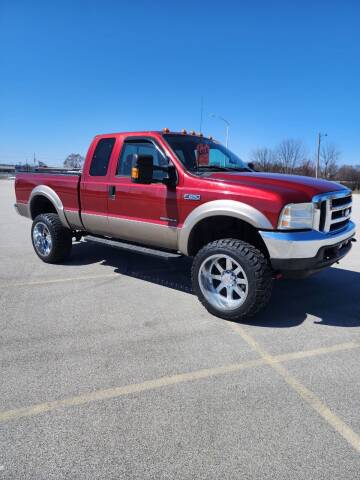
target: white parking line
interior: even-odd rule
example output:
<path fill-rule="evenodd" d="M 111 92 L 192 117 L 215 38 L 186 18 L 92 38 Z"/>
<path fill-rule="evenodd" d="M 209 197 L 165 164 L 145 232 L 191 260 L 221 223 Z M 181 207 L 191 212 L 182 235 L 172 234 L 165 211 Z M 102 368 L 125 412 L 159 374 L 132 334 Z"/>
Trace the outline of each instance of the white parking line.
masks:
<path fill-rule="evenodd" d="M 360 453 L 360 436 L 356 433 L 342 420 L 334 413 L 311 391 L 306 387 L 297 379 L 289 373 L 287 369 L 282 365 L 280 363 L 277 358 L 271 355 L 262 348 L 256 341 L 244 328 L 239 325 L 234 323 L 230 323 L 231 328 L 240 335 L 245 342 L 256 352 L 257 352 L 264 361 L 275 370 L 294 391 L 314 410 L 330 425 L 356 450 Z M 328 347 L 328 352 L 333 351 L 334 347 Z"/>
<path fill-rule="evenodd" d="M 7 283 L 0 286 L 2 288 L 10 288 L 26 286 L 30 286 L 43 285 L 57 283 L 71 282 L 91 280 L 96 279 L 118 278 L 122 277 L 117 273 L 110 273 L 108 274 L 88 275 L 84 276 L 72 277 L 59 278 L 51 279 L 45 279 L 32 281 L 15 283 Z"/>
<path fill-rule="evenodd" d="M 37 415 L 57 409 L 87 404 L 96 401 L 117 398 L 123 396 L 161 388 L 166 386 L 189 382 L 232 373 L 247 369 L 269 364 L 269 361 L 265 358 L 258 358 L 258 359 L 232 364 L 225 366 L 172 375 L 139 383 L 107 389 L 99 390 L 85 394 L 59 400 L 51 401 L 33 405 L 28 407 L 12 409 L 0 412 L 0 422 L 2 423 L 10 420 Z M 271 366 L 278 363 L 288 361 L 325 354 L 337 351 L 359 348 L 360 344 L 349 342 L 328 347 L 320 348 L 313 350 L 284 354 L 273 357 Z"/>

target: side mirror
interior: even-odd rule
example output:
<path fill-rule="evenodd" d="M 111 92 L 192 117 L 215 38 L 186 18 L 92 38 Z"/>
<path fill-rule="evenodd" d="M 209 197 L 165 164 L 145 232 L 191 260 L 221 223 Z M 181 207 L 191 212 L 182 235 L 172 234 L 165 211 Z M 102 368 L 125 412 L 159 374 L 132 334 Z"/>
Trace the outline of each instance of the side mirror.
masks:
<path fill-rule="evenodd" d="M 165 171 L 166 171 L 168 175 L 161 182 L 169 187 L 175 187 L 177 183 L 177 173 L 176 169 L 174 165 L 170 165 L 166 167 L 165 166 Z"/>
<path fill-rule="evenodd" d="M 142 184 L 151 184 L 153 180 L 153 172 L 154 168 L 153 163 L 153 157 L 150 155 L 140 155 L 134 154 L 133 157 L 131 173 L 131 178 L 132 182 Z"/>

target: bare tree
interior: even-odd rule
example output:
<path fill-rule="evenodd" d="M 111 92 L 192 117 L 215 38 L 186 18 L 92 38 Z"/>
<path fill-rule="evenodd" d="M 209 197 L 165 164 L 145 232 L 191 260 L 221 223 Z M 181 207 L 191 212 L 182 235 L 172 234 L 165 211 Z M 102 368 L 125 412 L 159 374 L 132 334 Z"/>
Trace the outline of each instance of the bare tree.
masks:
<path fill-rule="evenodd" d="M 315 176 L 315 161 L 308 157 L 304 144 L 301 140 L 291 139 L 285 139 L 274 149 L 264 147 L 253 150 L 250 157 L 256 168 L 261 171 L 268 172 L 276 172 L 309 176 Z M 339 168 L 338 163 L 341 154 L 333 144 L 324 144 L 320 153 L 320 170 L 321 176 L 330 180 L 336 179 L 343 182 L 347 182 L 354 188 L 359 189 L 359 183 L 360 167 L 350 165 Z"/>
<path fill-rule="evenodd" d="M 265 147 L 263 148 L 259 148 L 255 150 L 251 153 L 251 160 L 259 171 L 269 172 L 273 171 L 275 161 L 274 152 L 270 149 Z"/>
<path fill-rule="evenodd" d="M 345 185 L 354 190 L 360 190 L 360 165 L 345 165 L 347 164 L 341 166 L 338 170 L 336 175 L 336 179 Z"/>
<path fill-rule="evenodd" d="M 295 173 L 306 176 L 315 176 L 315 162 L 308 158 L 304 158 L 297 168 L 296 167 Z"/>
<path fill-rule="evenodd" d="M 72 153 L 66 158 L 64 162 L 64 166 L 65 168 L 74 169 L 82 169 L 84 161 L 84 157 L 79 154 Z"/>
<path fill-rule="evenodd" d="M 296 167 L 304 160 L 305 156 L 305 148 L 302 141 L 293 139 L 284 139 L 278 146 L 276 150 L 276 161 L 280 164 L 280 168 L 282 173 L 293 173 Z"/>
<path fill-rule="evenodd" d="M 321 148 L 320 157 L 320 166 L 321 174 L 324 178 L 331 179 L 335 179 L 338 169 L 338 161 L 340 157 L 340 153 L 333 144 L 326 144 Z"/>

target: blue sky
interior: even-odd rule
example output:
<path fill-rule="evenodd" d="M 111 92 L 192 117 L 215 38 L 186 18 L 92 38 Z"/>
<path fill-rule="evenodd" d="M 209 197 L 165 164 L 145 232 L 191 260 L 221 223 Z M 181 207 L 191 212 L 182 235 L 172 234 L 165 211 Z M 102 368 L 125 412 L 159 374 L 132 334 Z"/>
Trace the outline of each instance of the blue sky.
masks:
<path fill-rule="evenodd" d="M 98 133 L 128 130 L 200 128 L 200 98 L 204 97 L 204 133 L 213 135 L 220 140 L 224 140 L 224 126 L 220 120 L 208 117 L 213 112 L 230 120 L 230 147 L 247 161 L 252 150 L 262 146 L 274 146 L 284 138 L 301 138 L 313 155 L 318 130 L 328 133 L 327 141 L 335 144 L 342 153 L 342 162 L 360 164 L 360 1 L 321 1 L 185 1 L 65 1 L 49 2 L 0 0 L 0 162 L 17 162 L 32 158 L 34 151 L 39 159 L 52 164 L 60 164 L 71 151 L 84 154 L 92 137 Z"/>

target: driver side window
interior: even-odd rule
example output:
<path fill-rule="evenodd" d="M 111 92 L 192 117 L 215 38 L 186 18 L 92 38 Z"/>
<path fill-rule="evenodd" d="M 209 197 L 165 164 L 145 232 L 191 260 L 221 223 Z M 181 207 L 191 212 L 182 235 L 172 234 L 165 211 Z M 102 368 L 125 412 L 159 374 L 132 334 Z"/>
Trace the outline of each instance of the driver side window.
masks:
<path fill-rule="evenodd" d="M 142 140 L 140 141 L 135 141 L 131 140 L 129 141 L 125 141 L 121 151 L 118 166 L 118 170 L 117 175 L 122 176 L 130 177 L 131 173 L 132 163 L 134 154 L 145 155 L 149 155 L 153 157 L 154 166 L 167 166 L 168 164 L 167 160 L 162 154 L 154 145 L 153 143 Z M 160 181 L 167 176 L 166 172 L 158 171 L 154 170 L 153 178 Z"/>

